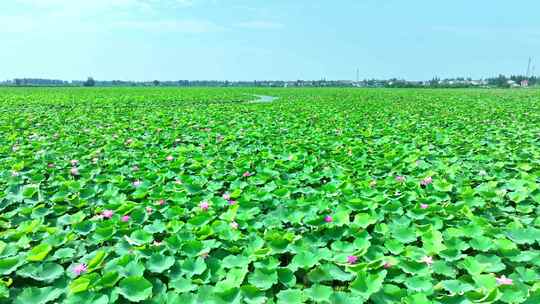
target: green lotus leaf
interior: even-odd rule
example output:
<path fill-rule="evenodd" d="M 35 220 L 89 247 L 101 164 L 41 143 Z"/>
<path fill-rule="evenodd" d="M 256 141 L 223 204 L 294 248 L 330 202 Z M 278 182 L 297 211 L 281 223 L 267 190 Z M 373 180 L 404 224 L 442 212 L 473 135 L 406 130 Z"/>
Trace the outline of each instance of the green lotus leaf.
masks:
<path fill-rule="evenodd" d="M 8 258 L 0 259 L 0 274 L 5 275 L 9 275 L 25 262 L 24 257 L 20 255 L 17 256 Z"/>
<path fill-rule="evenodd" d="M 207 266 L 203 260 L 202 258 L 198 258 L 194 260 L 193 259 L 189 259 L 184 261 L 181 266 L 182 271 L 186 273 L 189 277 L 191 277 L 195 275 L 199 275 L 203 273 L 206 270 Z"/>
<path fill-rule="evenodd" d="M 453 294 L 461 294 L 471 290 L 474 290 L 474 286 L 471 285 L 467 283 L 457 280 L 446 280 L 441 282 L 442 285 L 444 289 Z"/>
<path fill-rule="evenodd" d="M 24 288 L 20 294 L 16 297 L 13 303 L 16 304 L 26 304 L 30 303 L 35 304 L 43 304 L 51 302 L 57 299 L 63 294 L 63 290 L 58 288 L 50 287 L 36 288 L 38 287 L 31 287 L 27 288 Z"/>
<path fill-rule="evenodd" d="M 529 89 L 493 90 L 488 86 L 508 85 L 503 78 L 489 78 L 483 89 L 361 89 L 352 85 L 421 86 L 412 82 L 393 81 L 325 82 L 287 82 L 296 88 L 269 88 L 258 82 L 255 87 L 238 87 L 241 83 L 229 82 L 226 88 L 207 88 L 194 85 L 218 85 L 223 83 L 173 81 L 149 83 L 95 82 L 96 88 L 77 88 L 77 82 L 44 88 L 25 78 L 0 87 L 0 276 L 0 303 L 74 303 L 225 304 L 328 303 L 421 304 L 539 303 L 540 277 L 540 152 L 539 148 L 540 96 L 533 86 L 539 80 L 531 76 Z M 271 102 L 257 103 L 254 94 L 278 97 Z M 451 86 L 474 85 L 469 80 L 458 80 Z M 327 84 L 349 86 L 340 88 L 310 88 Z M 449 86 L 449 80 L 442 80 L 436 86 Z M 524 77 L 514 76 L 511 80 L 519 82 Z"/>
<path fill-rule="evenodd" d="M 108 271 L 104 273 L 102 277 L 97 280 L 93 285 L 97 287 L 98 288 L 109 288 L 114 287 L 120 278 L 120 276 L 118 272 L 114 271 Z"/>
<path fill-rule="evenodd" d="M 180 277 L 173 280 L 169 283 L 169 287 L 173 289 L 177 292 L 180 293 L 184 293 L 192 291 L 197 289 L 197 286 L 193 284 L 191 280 Z"/>
<path fill-rule="evenodd" d="M 230 268 L 241 267 L 247 266 L 249 263 L 249 258 L 244 256 L 237 256 L 232 255 L 228 256 L 222 260 L 222 266 L 226 268 Z"/>
<path fill-rule="evenodd" d="M 287 268 L 279 268 L 277 271 L 278 275 L 278 279 L 280 283 L 290 288 L 294 287 L 297 282 L 296 277 L 294 274 L 294 272 Z"/>
<path fill-rule="evenodd" d="M 387 271 L 380 271 L 380 272 L 373 274 L 368 273 L 364 272 L 360 272 L 355 280 L 350 285 L 352 291 L 367 299 L 374 293 L 378 292 L 382 288 L 383 282 L 387 274 Z"/>
<path fill-rule="evenodd" d="M 413 227 L 405 227 L 397 226 L 392 232 L 393 237 L 398 241 L 405 244 L 413 242 L 417 240 L 416 231 Z"/>
<path fill-rule="evenodd" d="M 27 260 L 36 262 L 43 261 L 47 256 L 52 249 L 52 246 L 48 244 L 44 243 L 41 244 L 36 246 L 31 249 L 27 256 Z"/>
<path fill-rule="evenodd" d="M 253 273 L 248 276 L 248 282 L 261 290 L 265 290 L 269 289 L 278 282 L 278 275 L 276 270 L 270 270 L 262 268 L 257 268 Z"/>
<path fill-rule="evenodd" d="M 107 295 L 97 293 L 89 292 L 81 292 L 83 293 L 78 293 L 69 295 L 66 299 L 64 303 L 67 304 L 107 304 L 109 303 L 109 299 Z"/>
<path fill-rule="evenodd" d="M 294 289 L 288 289 L 290 290 L 285 290 L 281 291 L 277 294 L 278 304 L 290 304 L 305 303 L 306 297 L 304 293 L 300 290 Z"/>
<path fill-rule="evenodd" d="M 433 186 L 435 190 L 442 192 L 451 192 L 453 188 L 453 185 L 447 181 L 442 179 L 437 179 L 433 182 Z"/>
<path fill-rule="evenodd" d="M 0 300 L 3 299 L 9 298 L 9 290 L 4 284 L 0 284 Z"/>
<path fill-rule="evenodd" d="M 402 300 L 404 304 L 430 304 L 433 302 L 429 300 L 426 294 L 420 293 L 415 293 L 417 294 L 413 294 L 407 297 Z"/>
<path fill-rule="evenodd" d="M 317 254 L 307 251 L 301 251 L 293 257 L 290 267 L 291 269 L 302 268 L 308 269 L 314 266 L 318 263 L 320 258 Z"/>
<path fill-rule="evenodd" d="M 509 239 L 518 244 L 533 244 L 539 240 L 540 240 L 540 229 L 537 229 L 533 227 L 528 227 L 526 228 L 521 228 L 513 229 L 507 232 L 507 235 Z"/>
<path fill-rule="evenodd" d="M 90 278 L 86 276 L 82 276 L 84 277 L 79 277 L 72 281 L 69 285 L 69 291 L 74 294 L 84 292 L 88 290 L 92 282 Z"/>
<path fill-rule="evenodd" d="M 242 283 L 248 272 L 248 268 L 236 268 L 229 271 L 228 271 L 224 279 L 216 284 L 215 288 L 217 292 L 218 291 L 222 292 L 238 287 L 236 286 L 241 286 Z"/>
<path fill-rule="evenodd" d="M 323 264 L 313 269 L 313 270 L 308 273 L 308 277 L 311 281 L 319 283 L 326 281 L 332 281 L 336 280 L 341 281 L 349 281 L 353 279 L 354 275 L 350 273 L 343 271 L 340 267 L 333 264 Z"/>
<path fill-rule="evenodd" d="M 308 289 L 304 290 L 305 295 L 313 301 L 318 303 L 319 302 L 330 302 L 330 298 L 333 293 L 333 289 L 330 286 L 320 285 L 317 284 L 312 286 Z"/>
<path fill-rule="evenodd" d="M 118 293 L 128 300 L 134 302 L 139 302 L 148 299 L 152 294 L 152 290 L 153 286 L 149 281 L 142 277 L 131 276 L 123 279 L 119 282 Z"/>
<path fill-rule="evenodd" d="M 95 269 L 101 266 L 105 259 L 107 254 L 105 251 L 102 250 L 98 250 L 90 255 L 94 256 L 88 261 L 87 266 L 88 269 L 91 270 Z"/>
<path fill-rule="evenodd" d="M 267 302 L 267 297 L 266 297 L 264 292 L 261 291 L 257 288 L 251 285 L 243 285 L 241 288 L 241 292 L 243 300 L 244 301 L 249 304 L 263 304 Z"/>
<path fill-rule="evenodd" d="M 406 289 L 402 289 L 395 285 L 388 284 L 384 284 L 382 289 L 378 292 L 372 295 L 370 299 L 375 303 L 380 304 L 389 304 L 399 302 L 407 295 Z"/>
<path fill-rule="evenodd" d="M 41 263 L 43 264 L 31 263 L 33 264 L 28 264 L 21 268 L 17 271 L 17 275 L 24 277 L 31 278 L 37 281 L 51 282 L 55 280 L 64 274 L 64 269 L 61 265 L 54 263 Z"/>
<path fill-rule="evenodd" d="M 137 230 L 132 232 L 130 236 L 130 240 L 135 244 L 138 245 L 142 245 L 147 244 L 152 242 L 153 240 L 152 234 L 147 232 L 143 230 Z"/>
<path fill-rule="evenodd" d="M 169 269 L 174 264 L 175 260 L 173 257 L 160 254 L 153 254 L 148 260 L 146 263 L 146 268 L 150 271 L 156 273 L 161 273 Z"/>
<path fill-rule="evenodd" d="M 431 290 L 433 286 L 431 277 L 424 276 L 424 277 L 420 276 L 416 276 L 416 277 L 407 278 L 405 281 L 405 287 L 406 285 L 409 290 L 416 292 L 425 292 Z"/>

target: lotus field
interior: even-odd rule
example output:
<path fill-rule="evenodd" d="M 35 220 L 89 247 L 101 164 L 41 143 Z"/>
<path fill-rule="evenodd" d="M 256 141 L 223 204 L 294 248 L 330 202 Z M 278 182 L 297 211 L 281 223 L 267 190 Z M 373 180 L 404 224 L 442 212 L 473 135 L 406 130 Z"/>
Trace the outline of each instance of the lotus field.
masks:
<path fill-rule="evenodd" d="M 0 90 L 0 303 L 33 304 L 55 303 L 78 304 L 135 303 L 175 304 L 220 303 L 343 303 L 405 304 L 540 303 L 540 90 L 455 90 L 179 88 L 5 88 Z M 274 102 L 252 102 L 257 94 L 278 97 Z"/>

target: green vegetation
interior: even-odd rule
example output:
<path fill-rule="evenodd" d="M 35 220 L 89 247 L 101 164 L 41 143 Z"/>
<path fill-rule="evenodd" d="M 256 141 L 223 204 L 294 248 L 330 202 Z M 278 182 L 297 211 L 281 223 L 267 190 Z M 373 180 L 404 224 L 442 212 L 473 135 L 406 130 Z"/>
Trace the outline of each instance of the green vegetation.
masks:
<path fill-rule="evenodd" d="M 146 88 L 5 88 L 0 91 L 0 303 L 225 303 L 374 303 L 378 304 L 469 303 L 540 303 L 540 92 L 535 90 L 433 90 Z M 280 97 L 274 103 L 248 103 L 255 94 Z"/>

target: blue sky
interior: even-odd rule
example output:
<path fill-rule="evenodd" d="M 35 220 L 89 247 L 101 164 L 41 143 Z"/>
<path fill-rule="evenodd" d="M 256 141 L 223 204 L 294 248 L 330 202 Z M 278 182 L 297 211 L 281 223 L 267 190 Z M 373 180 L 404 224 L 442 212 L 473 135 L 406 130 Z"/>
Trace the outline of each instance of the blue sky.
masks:
<path fill-rule="evenodd" d="M 540 63 L 540 1 L 492 1 L 348 0 L 335 1 L 297 0 L 40 0 L 0 1 L 0 80 L 21 77 L 36 77 L 66 79 L 83 79 L 89 76 L 99 79 L 143 80 L 215 79 L 219 80 L 314 79 L 354 79 L 358 66 L 361 78 L 385 78 L 430 79 L 436 75 L 440 77 L 469 76 L 476 78 L 504 73 L 511 74 L 525 73 L 528 56 Z"/>

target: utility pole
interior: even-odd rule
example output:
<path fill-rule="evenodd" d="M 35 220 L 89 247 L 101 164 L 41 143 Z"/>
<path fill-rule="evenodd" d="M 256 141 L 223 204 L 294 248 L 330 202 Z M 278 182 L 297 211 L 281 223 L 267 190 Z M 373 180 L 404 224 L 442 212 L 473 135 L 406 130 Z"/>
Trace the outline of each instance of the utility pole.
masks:
<path fill-rule="evenodd" d="M 526 76 L 528 80 L 530 78 L 530 74 L 532 59 L 533 58 L 529 57 L 527 69 Z"/>
<path fill-rule="evenodd" d="M 358 67 L 356 70 L 356 81 L 358 84 L 359 80 L 359 72 L 360 74 L 359 69 Z"/>

